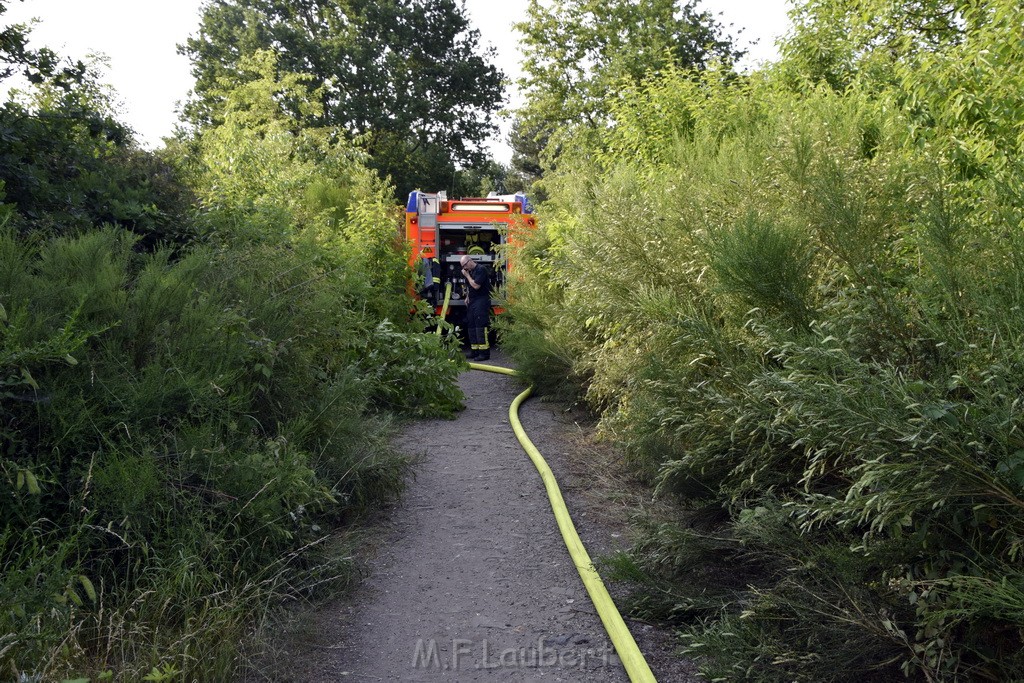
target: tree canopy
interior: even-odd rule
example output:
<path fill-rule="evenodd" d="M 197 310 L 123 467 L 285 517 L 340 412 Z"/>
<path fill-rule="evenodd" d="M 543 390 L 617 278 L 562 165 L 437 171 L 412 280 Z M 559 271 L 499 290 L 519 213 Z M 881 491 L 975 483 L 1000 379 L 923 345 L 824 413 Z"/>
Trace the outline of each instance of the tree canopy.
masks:
<path fill-rule="evenodd" d="M 531 0 L 526 20 L 515 25 L 523 35 L 524 76 L 518 81 L 527 102 L 518 112 L 518 133 L 513 138 L 521 170 L 529 171 L 522 163 L 537 166 L 536 144 L 542 140 L 554 154 L 570 135 L 585 129 L 594 129 L 607 122 L 609 96 L 627 85 L 637 84 L 648 74 L 670 66 L 702 68 L 715 59 L 731 63 L 742 54 L 722 32 L 712 14 L 698 9 L 695 0 L 680 3 L 675 0 Z"/>
<path fill-rule="evenodd" d="M 70 60 L 47 48 L 29 48 L 30 27 L 19 23 L 0 27 L 0 81 L 22 75 L 29 85 L 12 91 L 0 107 L 0 225 L 17 233 L 51 237 L 76 235 L 101 223 L 133 232 L 138 250 L 150 250 L 163 243 L 183 244 L 195 236 L 190 192 L 177 181 L 177 172 L 157 156 L 138 149 L 131 129 L 117 118 L 114 92 L 101 82 L 102 59 Z M 0 1 L 0 17 L 10 4 Z"/>
<path fill-rule="evenodd" d="M 966 0 L 808 0 L 793 8 L 790 14 L 795 28 L 782 47 L 788 76 L 800 81 L 823 82 L 840 91 L 858 77 L 862 82 L 866 76 L 887 84 L 893 78 L 892 67 L 900 61 L 911 62 L 919 55 L 938 52 L 961 43 L 967 35 L 993 21 L 989 3 Z"/>
<path fill-rule="evenodd" d="M 322 106 L 315 115 L 295 112 L 302 126 L 334 126 L 369 152 L 372 166 L 383 176 L 391 175 L 400 195 L 416 186 L 446 187 L 457 167 L 482 163 L 481 143 L 497 129 L 492 118 L 502 103 L 502 74 L 491 62 L 493 49 L 482 49 L 478 32 L 470 28 L 464 9 L 453 0 L 386 0 L 382 2 L 327 0 L 212 0 L 204 6 L 200 30 L 178 49 L 191 58 L 196 84 L 193 98 L 185 108 L 186 119 L 197 127 L 215 124 L 226 92 L 248 78 L 240 64 L 261 49 L 277 53 L 280 71 L 310 75 L 309 88 L 318 95 Z"/>
<path fill-rule="evenodd" d="M 84 63 L 80 61 L 74 62 L 63 60 L 50 48 L 32 49 L 28 46 L 29 29 L 25 24 L 13 24 L 0 27 L 0 80 L 4 80 L 16 73 L 21 73 L 30 83 L 39 84 L 45 81 L 66 89 L 75 83 L 80 82 L 86 71 Z M 0 17 L 6 13 L 9 2 L 0 1 Z"/>

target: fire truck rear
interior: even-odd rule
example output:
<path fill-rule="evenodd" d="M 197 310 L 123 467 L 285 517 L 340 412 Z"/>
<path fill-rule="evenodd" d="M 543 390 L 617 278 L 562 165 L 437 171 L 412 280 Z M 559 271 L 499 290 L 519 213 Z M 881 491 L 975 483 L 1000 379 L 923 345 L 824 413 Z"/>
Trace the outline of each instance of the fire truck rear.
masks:
<path fill-rule="evenodd" d="M 436 313 L 460 328 L 464 328 L 467 283 L 461 272 L 460 259 L 467 254 L 491 273 L 493 289 L 500 287 L 511 266 L 506 258 L 503 247 L 519 227 L 529 229 L 536 225 L 532 207 L 524 194 L 504 195 L 492 194 L 485 198 L 448 199 L 445 192 L 429 193 L 414 190 L 409 196 L 406 211 L 406 239 L 412 243 L 411 265 L 419 269 L 423 276 L 423 285 L 418 293 L 434 306 Z M 500 307 L 493 307 L 495 313 L 501 313 Z"/>

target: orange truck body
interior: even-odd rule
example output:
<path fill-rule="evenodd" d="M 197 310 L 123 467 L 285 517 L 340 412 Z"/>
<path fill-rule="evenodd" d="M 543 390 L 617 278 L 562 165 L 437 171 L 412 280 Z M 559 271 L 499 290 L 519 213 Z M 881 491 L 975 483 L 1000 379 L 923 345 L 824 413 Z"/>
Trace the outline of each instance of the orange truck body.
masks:
<path fill-rule="evenodd" d="M 444 295 L 448 285 L 453 286 L 446 316 L 455 318 L 456 325 L 465 315 L 465 283 L 459 262 L 464 254 L 491 270 L 493 289 L 499 288 L 512 267 L 503 248 L 520 229 L 531 229 L 536 225 L 532 207 L 524 194 L 494 195 L 484 198 L 448 199 L 444 192 L 427 193 L 416 190 L 410 194 L 405 213 L 405 237 L 411 245 L 410 265 L 424 273 L 426 292 L 420 294 L 433 304 L 437 313 L 441 314 Z M 494 307 L 494 313 L 501 313 L 501 307 Z M 430 289 L 431 279 L 435 286 Z"/>

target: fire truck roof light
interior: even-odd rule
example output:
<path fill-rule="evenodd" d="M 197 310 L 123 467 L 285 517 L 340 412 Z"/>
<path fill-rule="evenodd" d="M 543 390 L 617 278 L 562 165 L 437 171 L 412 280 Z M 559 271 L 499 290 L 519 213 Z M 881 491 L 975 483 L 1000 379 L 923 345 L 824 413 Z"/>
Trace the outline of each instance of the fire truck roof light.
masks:
<path fill-rule="evenodd" d="M 450 207 L 450 211 L 464 211 L 481 212 L 508 213 L 510 209 L 509 205 L 505 203 L 500 203 L 482 202 L 478 203 L 458 202 L 453 202 Z"/>

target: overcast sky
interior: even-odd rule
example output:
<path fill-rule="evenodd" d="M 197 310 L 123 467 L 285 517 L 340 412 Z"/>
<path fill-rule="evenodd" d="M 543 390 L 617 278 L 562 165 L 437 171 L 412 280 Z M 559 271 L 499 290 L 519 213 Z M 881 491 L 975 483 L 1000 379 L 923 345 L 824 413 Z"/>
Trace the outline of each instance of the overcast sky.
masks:
<path fill-rule="evenodd" d="M 5 25 L 37 18 L 41 21 L 32 29 L 33 47 L 48 46 L 60 54 L 78 59 L 92 52 L 102 53 L 110 59 L 105 81 L 114 87 L 122 100 L 121 119 L 135 130 L 141 142 L 151 148 L 159 145 L 162 137 L 170 135 L 177 119 L 176 103 L 184 99 L 192 86 L 188 60 L 176 53 L 176 46 L 197 30 L 201 0 L 32 0 L 9 0 L 8 11 L 0 20 Z M 704 0 L 703 7 L 716 13 L 732 35 L 742 28 L 738 43 L 750 51 L 744 65 L 776 59 L 775 40 L 788 30 L 787 0 Z M 518 74 L 520 57 L 510 24 L 524 17 L 528 0 L 466 0 L 466 8 L 485 41 L 498 49 L 498 65 L 513 81 Z M 496 139 L 490 148 L 497 159 L 507 163 L 512 152 L 504 142 Z"/>

